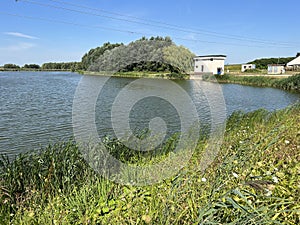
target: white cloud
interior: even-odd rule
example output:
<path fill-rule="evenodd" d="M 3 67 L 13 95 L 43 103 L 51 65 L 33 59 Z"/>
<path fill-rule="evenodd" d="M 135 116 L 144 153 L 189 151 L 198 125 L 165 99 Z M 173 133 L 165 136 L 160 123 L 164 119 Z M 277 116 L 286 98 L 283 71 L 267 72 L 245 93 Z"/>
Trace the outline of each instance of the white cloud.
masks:
<path fill-rule="evenodd" d="M 7 51 L 21 51 L 30 49 L 36 46 L 35 44 L 31 43 L 23 42 L 19 42 L 21 43 L 17 43 L 13 45 L 8 46 L 1 48 L 0 49 L 0 50 Z"/>
<path fill-rule="evenodd" d="M 34 36 L 27 35 L 22 33 L 16 32 L 4 32 L 4 34 L 16 37 L 24 38 L 31 39 L 40 39 Z"/>

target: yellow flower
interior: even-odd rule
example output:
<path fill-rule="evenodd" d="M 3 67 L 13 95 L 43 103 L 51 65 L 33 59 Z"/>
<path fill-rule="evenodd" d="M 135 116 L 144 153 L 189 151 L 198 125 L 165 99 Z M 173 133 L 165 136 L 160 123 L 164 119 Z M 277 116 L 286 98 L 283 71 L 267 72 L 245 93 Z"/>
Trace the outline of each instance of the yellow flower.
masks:
<path fill-rule="evenodd" d="M 147 215 L 143 215 L 142 218 L 143 221 L 145 221 L 145 223 L 149 224 L 150 223 L 152 218 L 150 217 L 152 216 Z"/>

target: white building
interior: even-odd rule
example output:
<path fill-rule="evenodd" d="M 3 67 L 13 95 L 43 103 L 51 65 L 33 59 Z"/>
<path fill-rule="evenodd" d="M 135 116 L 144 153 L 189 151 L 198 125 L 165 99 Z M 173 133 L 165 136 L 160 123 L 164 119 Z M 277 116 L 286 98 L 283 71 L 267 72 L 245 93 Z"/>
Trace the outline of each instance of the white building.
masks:
<path fill-rule="evenodd" d="M 276 75 L 277 74 L 284 74 L 285 72 L 285 65 L 281 64 L 269 64 L 268 67 L 268 74 L 272 74 Z"/>
<path fill-rule="evenodd" d="M 256 65 L 254 64 L 242 64 L 241 68 L 241 72 L 245 72 L 247 70 L 255 69 L 256 67 Z"/>
<path fill-rule="evenodd" d="M 295 59 L 294 59 L 288 63 L 287 64 L 287 68 L 290 69 L 296 70 L 300 69 L 300 53 L 298 53 Z"/>
<path fill-rule="evenodd" d="M 213 74 L 222 75 L 224 74 L 224 64 L 226 57 L 225 55 L 208 55 L 204 56 L 198 56 L 194 58 L 195 67 L 194 70 L 195 74 L 202 74 L 209 73 Z"/>

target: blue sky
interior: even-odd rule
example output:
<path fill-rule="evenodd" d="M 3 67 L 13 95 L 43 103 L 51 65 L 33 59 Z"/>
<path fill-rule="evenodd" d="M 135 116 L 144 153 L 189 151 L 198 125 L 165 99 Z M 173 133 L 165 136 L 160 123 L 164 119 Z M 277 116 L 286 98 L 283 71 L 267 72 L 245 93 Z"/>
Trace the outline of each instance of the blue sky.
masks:
<path fill-rule="evenodd" d="M 45 62 L 79 61 L 85 52 L 106 42 L 114 43 L 119 42 L 128 43 L 144 36 L 170 36 L 176 44 L 186 46 L 197 55 L 214 54 L 224 54 L 228 56 L 226 63 L 243 63 L 258 58 L 295 56 L 300 50 L 300 19 L 299 15 L 300 1 L 296 0 L 277 1 L 273 0 L 212 0 L 208 1 L 196 0 L 179 0 L 175 1 L 165 0 L 140 1 L 136 0 L 129 1 L 119 0 L 17 0 L 0 0 L 0 65 L 11 63 L 22 65 L 26 63 L 34 63 L 41 64 Z"/>

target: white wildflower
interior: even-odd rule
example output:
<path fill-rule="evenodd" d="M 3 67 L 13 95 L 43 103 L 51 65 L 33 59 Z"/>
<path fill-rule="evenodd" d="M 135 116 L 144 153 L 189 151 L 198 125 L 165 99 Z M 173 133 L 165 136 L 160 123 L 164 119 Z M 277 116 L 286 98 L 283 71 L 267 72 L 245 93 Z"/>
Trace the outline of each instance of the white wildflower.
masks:
<path fill-rule="evenodd" d="M 270 189 L 265 189 L 266 193 L 266 194 L 264 195 L 268 197 L 272 195 L 272 191 L 268 190 Z"/>
<path fill-rule="evenodd" d="M 267 171 L 266 174 L 268 176 L 270 176 L 272 173 L 269 171 Z"/>
<path fill-rule="evenodd" d="M 284 144 L 289 144 L 291 142 L 288 140 L 283 141 L 286 143 Z"/>
<path fill-rule="evenodd" d="M 206 182 L 207 180 L 204 176 L 201 180 L 202 182 Z"/>
<path fill-rule="evenodd" d="M 232 171 L 232 175 L 236 178 L 240 177 L 239 176 L 237 173 L 233 172 Z"/>
<path fill-rule="evenodd" d="M 275 176 L 273 176 L 272 179 L 274 183 L 278 183 L 279 181 L 277 177 Z"/>

